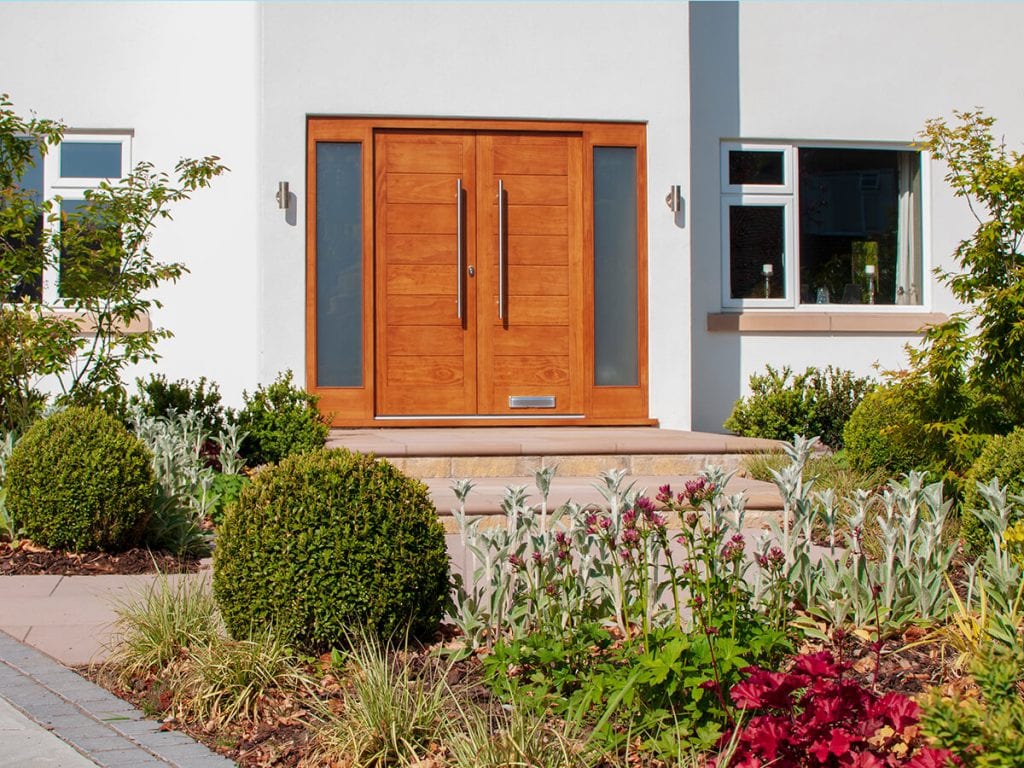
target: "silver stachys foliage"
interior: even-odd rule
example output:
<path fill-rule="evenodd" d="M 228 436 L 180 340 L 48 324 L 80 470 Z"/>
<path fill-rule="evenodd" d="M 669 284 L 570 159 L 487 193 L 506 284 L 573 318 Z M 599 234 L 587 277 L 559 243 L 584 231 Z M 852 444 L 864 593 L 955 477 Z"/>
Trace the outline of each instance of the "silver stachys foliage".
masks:
<path fill-rule="evenodd" d="M 537 476 L 542 502 L 531 506 L 525 487 L 508 489 L 499 524 L 466 514 L 466 501 L 473 484 L 467 480 L 453 484 L 460 507 L 453 510 L 469 559 L 465 581 L 455 597 L 456 619 L 473 648 L 547 627 L 566 629 L 585 621 L 601 621 L 628 635 L 632 627 L 688 623 L 694 599 L 680 573 L 712 578 L 707 569 L 726 568 L 728 557 L 699 560 L 687 554 L 684 537 L 666 529 L 663 513 L 619 471 L 603 472 L 595 485 L 604 503 L 587 508 L 571 502 L 547 512 L 552 470 Z M 773 521 L 756 546 L 734 568 L 751 590 L 759 610 L 795 624 L 811 637 L 825 637 L 837 626 L 877 631 L 902 628 L 912 622 L 942 622 L 952 608 L 947 573 L 957 548 L 944 534 L 952 502 L 944 498 L 941 482 L 928 483 L 923 473 L 912 472 L 890 482 L 879 492 L 858 490 L 841 499 L 832 490 L 814 490 L 814 478 L 805 478 L 805 468 L 818 440 L 798 438 L 784 447 L 791 463 L 773 474 L 784 506 L 780 521 Z M 679 525 L 704 552 L 728 553 L 742 547 L 746 498 L 722 492 L 731 475 L 711 466 L 677 498 L 657 496 L 679 515 Z M 1010 511 L 1005 492 L 995 483 L 981 490 L 990 509 L 979 512 L 995 543 L 983 567 L 968 566 L 968 602 L 979 578 L 1015 585 L 1021 575 L 1001 546 Z M 874 537 L 873 557 L 865 549 L 865 537 Z"/>

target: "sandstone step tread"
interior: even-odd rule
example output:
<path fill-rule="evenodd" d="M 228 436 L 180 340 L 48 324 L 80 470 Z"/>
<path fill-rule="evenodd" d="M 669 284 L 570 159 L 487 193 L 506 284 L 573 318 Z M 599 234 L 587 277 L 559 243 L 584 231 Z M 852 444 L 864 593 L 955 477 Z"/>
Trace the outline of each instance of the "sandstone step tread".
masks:
<path fill-rule="evenodd" d="M 345 447 L 386 457 L 525 456 L 644 454 L 654 455 L 717 454 L 741 454 L 780 450 L 780 444 L 776 441 L 717 434 L 661 429 L 653 427 L 461 427 L 457 428 L 400 428 L 332 429 L 327 440 L 328 447 Z"/>

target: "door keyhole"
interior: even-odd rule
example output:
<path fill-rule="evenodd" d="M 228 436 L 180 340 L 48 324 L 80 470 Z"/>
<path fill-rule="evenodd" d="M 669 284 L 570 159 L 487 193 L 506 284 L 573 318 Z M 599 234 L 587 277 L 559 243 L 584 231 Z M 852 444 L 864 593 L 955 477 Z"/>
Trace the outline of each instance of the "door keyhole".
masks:
<path fill-rule="evenodd" d="M 469 277 L 474 277 L 475 273 L 475 269 L 473 265 L 469 265 L 468 268 L 468 273 Z"/>

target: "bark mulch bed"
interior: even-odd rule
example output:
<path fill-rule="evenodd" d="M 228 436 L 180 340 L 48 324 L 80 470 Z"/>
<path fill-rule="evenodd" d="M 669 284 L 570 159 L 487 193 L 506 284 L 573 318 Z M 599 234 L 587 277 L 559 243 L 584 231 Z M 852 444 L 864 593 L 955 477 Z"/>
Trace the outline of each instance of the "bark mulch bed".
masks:
<path fill-rule="evenodd" d="M 176 717 L 168 689 L 153 675 L 136 681 L 128 690 L 113 682 L 109 673 L 98 667 L 77 669 L 80 674 L 102 685 L 162 722 L 162 730 L 182 731 L 246 768 L 349 768 L 346 762 L 331 762 L 318 755 L 314 735 L 315 721 L 310 700 L 293 692 L 273 691 L 264 701 L 260 718 L 229 725 L 218 721 L 198 722 Z M 934 687 L 964 686 L 965 680 L 950 681 L 939 643 L 923 642 L 923 630 L 912 629 L 900 636 L 890 638 L 879 647 L 870 638 L 847 635 L 832 644 L 810 644 L 800 649 L 801 653 L 827 649 L 853 665 L 848 675 L 878 693 L 893 691 L 917 698 Z M 438 645 L 457 645 L 457 638 L 451 627 L 447 627 L 434 646 L 406 651 L 413 673 L 429 682 L 442 673 L 464 703 L 492 710 L 502 705 L 485 686 L 479 658 L 472 656 L 452 665 L 441 663 L 435 655 Z M 317 661 L 308 660 L 306 670 L 317 683 L 316 695 L 336 708 L 341 707 L 339 693 L 346 683 L 332 675 L 329 654 Z M 415 768 L 445 768 L 444 745 L 437 744 L 435 753 L 424 755 Z M 638 768 L 664 765 L 637 757 L 633 765 Z M 606 768 L 604 762 L 594 768 Z"/>
<path fill-rule="evenodd" d="M 141 548 L 132 549 L 122 553 L 86 552 L 77 553 L 43 548 L 25 540 L 12 543 L 0 542 L 0 575 L 62 575 L 66 576 L 89 575 L 131 575 L 155 573 L 190 573 L 199 571 L 201 561 L 196 559 L 184 559 L 165 552 L 155 552 Z"/>
<path fill-rule="evenodd" d="M 180 730 L 247 768 L 308 768 L 325 765 L 322 758 L 317 756 L 312 731 L 311 702 L 292 692 L 273 691 L 263 703 L 263 717 L 229 726 L 220 722 L 190 722 L 175 718 L 168 689 L 153 675 L 136 682 L 129 690 L 118 686 L 102 667 L 82 667 L 75 670 L 161 720 L 163 730 Z M 948 680 L 949 670 L 938 643 L 928 642 L 925 631 L 913 627 L 900 637 L 890 637 L 878 648 L 876 636 L 845 634 L 828 646 L 838 656 L 852 663 L 851 675 L 875 691 L 894 691 L 915 697 L 934 687 L 962 686 L 965 681 Z M 99 575 L 108 574 L 187 573 L 200 571 L 201 562 L 139 548 L 116 554 L 97 552 L 76 553 L 42 548 L 25 539 L 14 543 L 0 542 L 0 575 Z M 473 657 L 447 668 L 448 684 L 460 691 L 465 701 L 486 709 L 500 705 L 483 684 L 479 661 Z M 326 671 L 330 659 L 324 658 L 319 676 L 314 661 L 307 670 L 319 681 L 318 698 L 337 701 L 342 684 Z M 430 649 L 421 649 L 410 662 L 428 680 L 440 668 Z M 441 768 L 444 764 L 442 747 L 439 754 L 427 755 L 418 765 L 424 768 Z M 446 644 L 456 639 L 449 626 L 437 641 Z M 800 651 L 822 650 L 822 644 L 809 644 Z M 342 768 L 344 764 L 335 763 L 330 768 Z"/>

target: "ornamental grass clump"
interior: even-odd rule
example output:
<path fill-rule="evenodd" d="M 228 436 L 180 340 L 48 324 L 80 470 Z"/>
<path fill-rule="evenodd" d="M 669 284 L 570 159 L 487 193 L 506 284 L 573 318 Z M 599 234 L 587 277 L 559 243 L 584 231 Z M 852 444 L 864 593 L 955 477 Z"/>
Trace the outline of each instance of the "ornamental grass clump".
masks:
<path fill-rule="evenodd" d="M 440 740 L 454 697 L 446 682 L 447 668 L 416 670 L 410 657 L 390 650 L 387 640 L 362 629 L 348 640 L 349 651 L 333 654 L 335 665 L 342 668 L 347 683 L 342 692 L 342 706 L 337 710 L 325 702 L 319 707 L 317 735 L 319 757 L 325 765 L 334 758 L 347 758 L 351 765 L 381 768 L 413 764 Z"/>
<path fill-rule="evenodd" d="M 24 530 L 24 535 L 43 546 L 78 551 L 89 550 L 122 551 L 138 544 L 153 510 L 155 480 L 148 449 L 118 421 L 100 410 L 88 407 L 71 407 L 35 423 L 15 446 L 6 467 L 6 505 L 15 526 Z"/>
<path fill-rule="evenodd" d="M 385 637 L 427 638 L 435 632 L 447 604 L 450 586 L 448 556 L 443 530 L 424 484 L 408 477 L 388 462 L 346 450 L 320 450 L 287 458 L 260 471 L 242 491 L 237 503 L 229 507 L 218 535 L 214 559 L 214 592 L 230 634 L 238 638 L 271 626 L 284 641 L 314 653 L 344 646 L 349 635 L 359 626 Z"/>
<path fill-rule="evenodd" d="M 273 712 L 278 705 L 271 693 L 291 693 L 301 689 L 309 689 L 312 683 L 293 651 L 269 629 L 242 639 L 219 638 L 214 642 L 195 645 L 188 649 L 187 656 L 169 670 L 168 678 L 175 710 L 187 719 L 207 723 L 211 722 L 232 723 L 242 721 L 258 721 Z"/>
<path fill-rule="evenodd" d="M 105 667 L 113 672 L 120 684 L 127 686 L 133 681 L 161 671 L 187 649 L 213 643 L 221 636 L 221 624 L 208 582 L 187 576 L 169 576 L 160 574 L 145 590 L 115 604 L 116 620 Z"/>

